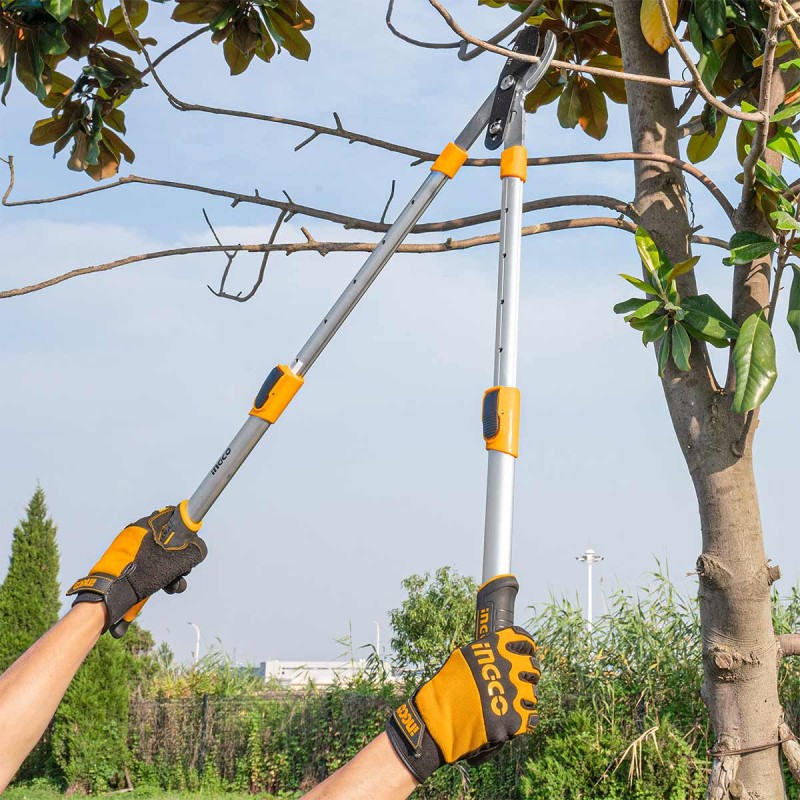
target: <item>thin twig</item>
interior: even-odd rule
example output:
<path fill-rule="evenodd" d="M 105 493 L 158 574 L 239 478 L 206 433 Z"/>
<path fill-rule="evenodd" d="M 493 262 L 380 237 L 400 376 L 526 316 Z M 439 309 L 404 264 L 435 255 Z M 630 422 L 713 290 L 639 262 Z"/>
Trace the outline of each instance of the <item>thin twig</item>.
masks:
<path fill-rule="evenodd" d="M 385 224 L 385 219 L 392 201 L 395 193 L 396 182 L 393 178 L 391 185 L 391 190 L 387 201 L 380 219 L 380 224 Z"/>
<path fill-rule="evenodd" d="M 246 302 L 253 297 L 261 285 L 263 281 L 268 260 L 272 251 L 266 251 L 262 258 L 257 278 L 248 294 L 244 295 L 240 292 L 235 295 L 231 295 L 225 291 L 225 285 L 233 259 L 229 257 L 229 260 L 222 277 L 219 290 L 217 292 L 208 286 L 209 290 L 218 297 L 231 300 L 238 302 Z M 268 241 L 268 245 L 273 245 L 280 229 L 287 217 L 287 211 L 281 211 L 274 226 Z"/>
<path fill-rule="evenodd" d="M 140 254 L 96 265 L 74 269 L 39 283 L 0 292 L 0 299 L 24 295 L 50 287 L 80 276 L 108 271 L 126 265 L 175 256 L 223 252 L 283 252 L 288 255 L 299 252 L 373 252 L 377 243 L 319 242 L 306 233 L 306 242 L 197 246 L 175 248 Z M 556 231 L 573 230 L 594 227 L 606 227 L 635 234 L 637 226 L 631 222 L 620 218 L 598 217 L 559 220 L 527 226 L 522 229 L 523 237 Z M 499 242 L 499 234 L 490 234 L 461 240 L 448 239 L 439 243 L 399 245 L 397 253 L 424 254 L 459 251 Z M 698 244 L 706 244 L 727 249 L 727 243 L 710 237 L 694 236 L 692 242 Z"/>

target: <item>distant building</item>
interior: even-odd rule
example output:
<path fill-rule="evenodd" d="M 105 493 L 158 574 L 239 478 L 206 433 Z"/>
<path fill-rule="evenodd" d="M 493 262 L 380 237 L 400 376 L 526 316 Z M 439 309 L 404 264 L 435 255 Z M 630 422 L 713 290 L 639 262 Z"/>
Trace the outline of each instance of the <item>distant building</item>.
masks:
<path fill-rule="evenodd" d="M 285 687 L 292 688 L 304 688 L 310 683 L 319 686 L 328 686 L 354 678 L 364 671 L 366 664 L 366 660 L 350 661 L 301 661 L 269 660 L 261 663 L 253 671 L 267 682 L 276 682 Z"/>

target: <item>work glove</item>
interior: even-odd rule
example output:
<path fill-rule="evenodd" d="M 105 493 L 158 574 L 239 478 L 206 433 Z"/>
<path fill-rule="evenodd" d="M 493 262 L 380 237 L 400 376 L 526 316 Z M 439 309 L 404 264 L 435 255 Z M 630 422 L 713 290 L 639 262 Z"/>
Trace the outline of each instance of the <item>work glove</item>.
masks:
<path fill-rule="evenodd" d="M 412 697 L 394 711 L 387 724 L 387 733 L 395 751 L 416 779 L 422 782 L 441 766 L 466 758 L 470 764 L 476 765 L 486 760 L 508 740 L 532 730 L 538 722 L 536 685 L 540 676 L 540 667 L 535 658 L 536 644 L 523 628 L 511 627 L 492 633 L 453 652 L 438 672 L 414 692 Z"/>
<path fill-rule="evenodd" d="M 106 627 L 116 639 L 121 637 L 149 597 L 162 588 L 170 594 L 183 592 L 186 588 L 185 576 L 207 556 L 206 542 L 196 534 L 202 525 L 191 520 L 186 509 L 187 502 L 183 501 L 178 507 L 170 506 L 161 509 L 127 526 L 116 538 L 87 576 L 75 582 L 67 592 L 68 596 L 76 595 L 73 605 L 83 602 L 104 602 L 108 615 Z"/>

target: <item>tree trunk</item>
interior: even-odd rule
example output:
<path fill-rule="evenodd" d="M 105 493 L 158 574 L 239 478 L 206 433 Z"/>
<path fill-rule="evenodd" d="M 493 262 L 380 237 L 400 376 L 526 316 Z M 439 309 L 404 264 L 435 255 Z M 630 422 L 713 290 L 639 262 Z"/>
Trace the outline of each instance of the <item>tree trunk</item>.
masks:
<path fill-rule="evenodd" d="M 695 487 L 701 522 L 703 551 L 697 563 L 704 669 L 703 696 L 716 737 L 715 749 L 721 753 L 778 743 L 782 713 L 777 694 L 777 647 L 771 621 L 770 584 L 778 575 L 766 562 L 751 454 L 752 429 L 741 443 L 745 417 L 731 412 L 731 395 L 714 378 L 705 345 L 692 341 L 692 371 L 683 374 L 669 365 L 662 383 L 673 426 Z M 683 176 L 674 168 L 653 162 L 635 162 L 636 195 L 635 207 L 643 225 L 674 263 L 688 258 L 690 229 Z M 785 797 L 778 746 L 754 752 L 715 758 L 708 793 L 709 800 L 725 799 L 780 800 Z M 639 83 L 627 83 L 628 105 L 633 149 L 638 152 L 661 153 L 678 157 L 677 120 L 671 89 Z M 639 20 L 640 3 L 614 0 L 625 71 L 668 77 L 668 55 L 659 55 L 643 40 Z M 678 279 L 682 296 L 698 294 L 693 272 Z"/>

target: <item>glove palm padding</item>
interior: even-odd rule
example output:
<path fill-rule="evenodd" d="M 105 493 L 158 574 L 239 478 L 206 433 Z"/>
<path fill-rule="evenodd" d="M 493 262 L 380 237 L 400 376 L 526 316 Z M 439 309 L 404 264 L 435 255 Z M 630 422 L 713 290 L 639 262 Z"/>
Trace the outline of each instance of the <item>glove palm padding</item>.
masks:
<path fill-rule="evenodd" d="M 533 639 L 522 628 L 509 628 L 487 636 L 453 652 L 438 673 L 419 688 L 409 700 L 394 712 L 387 726 L 389 737 L 397 753 L 418 780 L 423 781 L 442 765 L 466 758 L 472 763 L 481 763 L 509 739 L 532 730 L 538 721 L 536 687 L 540 674 L 540 667 L 533 657 L 536 649 Z"/>
<path fill-rule="evenodd" d="M 171 506 L 158 510 L 128 526 L 119 534 L 87 576 L 73 584 L 66 595 L 76 595 L 75 602 L 104 602 L 108 610 L 108 628 L 115 629 L 118 623 L 132 621 L 148 597 L 163 588 L 170 593 L 183 591 L 186 587 L 185 576 L 206 557 L 207 551 L 205 541 L 196 534 L 201 524 L 191 522 L 183 501 L 178 508 Z"/>

